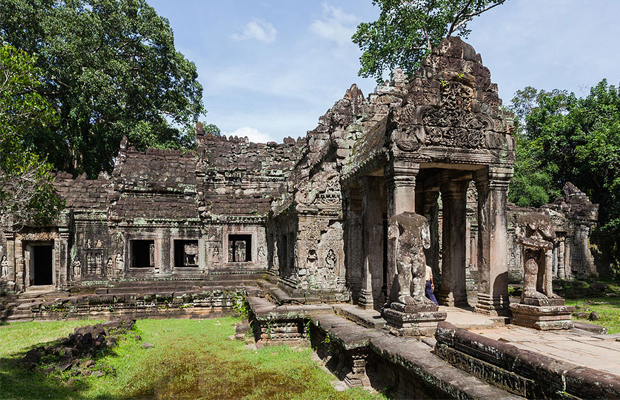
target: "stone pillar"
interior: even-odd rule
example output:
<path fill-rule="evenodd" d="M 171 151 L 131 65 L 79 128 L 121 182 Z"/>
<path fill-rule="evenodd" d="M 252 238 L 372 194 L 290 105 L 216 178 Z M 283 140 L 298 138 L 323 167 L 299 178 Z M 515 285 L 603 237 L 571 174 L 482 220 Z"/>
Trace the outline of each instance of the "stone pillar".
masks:
<path fill-rule="evenodd" d="M 433 271 L 434 280 L 436 287 L 441 281 L 441 273 L 439 263 L 440 246 L 439 229 L 439 207 L 438 203 L 439 193 L 438 191 L 424 191 L 423 215 L 428 219 L 431 237 L 431 247 L 425 252 L 427 264 L 431 267 Z"/>
<path fill-rule="evenodd" d="M 6 250 L 5 252 L 7 259 L 9 267 L 9 290 L 13 290 L 17 291 L 20 290 L 17 284 L 16 254 L 15 253 L 15 234 L 9 231 L 5 231 L 4 233 L 6 240 Z"/>
<path fill-rule="evenodd" d="M 69 255 L 68 251 L 69 247 L 68 242 L 69 244 L 70 233 L 67 231 L 60 231 L 60 239 L 56 242 L 58 242 L 59 262 L 57 269 L 58 273 L 58 279 L 56 280 L 56 284 L 59 288 L 63 288 L 67 286 L 68 282 L 67 277 L 68 277 L 68 273 Z"/>
<path fill-rule="evenodd" d="M 353 188 L 347 188 L 345 198 L 346 202 L 345 235 L 345 248 L 347 264 L 346 273 L 346 280 L 352 293 L 354 302 L 359 304 L 361 292 L 363 288 L 364 260 L 364 244 L 363 233 L 362 196 L 358 187 Z"/>
<path fill-rule="evenodd" d="M 383 282 L 383 222 L 381 200 L 383 199 L 381 186 L 385 183 L 382 177 L 365 177 L 359 180 L 362 194 L 364 252 L 363 283 L 359 303 L 360 306 L 367 309 L 376 308 L 382 306 L 380 299 Z"/>
<path fill-rule="evenodd" d="M 406 160 L 401 160 L 397 161 L 393 161 L 385 169 L 384 175 L 386 179 L 388 207 L 387 212 L 388 221 L 395 215 L 405 212 L 415 212 L 415 195 L 416 177 L 419 172 L 419 164 Z M 396 260 L 395 249 L 391 240 L 388 244 L 388 268 L 386 277 L 387 281 L 387 296 L 390 301 L 393 297 L 391 291 L 396 274 Z"/>
<path fill-rule="evenodd" d="M 565 279 L 566 277 L 565 264 L 565 242 L 564 238 L 559 239 L 558 250 L 558 278 L 561 279 Z"/>
<path fill-rule="evenodd" d="M 441 186 L 441 190 L 443 205 L 443 255 L 441 289 L 438 298 L 440 304 L 451 306 L 460 306 L 467 305 L 466 280 L 466 246 L 467 232 L 466 195 L 469 181 L 451 181 Z"/>
<path fill-rule="evenodd" d="M 474 178 L 478 192 L 478 230 L 479 234 L 478 251 L 478 273 L 479 277 L 478 292 L 478 301 L 474 311 L 486 314 L 503 316 L 509 314 L 508 283 L 508 257 L 507 234 L 507 221 L 506 208 L 508 188 L 514 169 L 506 167 L 489 167 L 486 169 L 475 173 Z"/>
<path fill-rule="evenodd" d="M 23 292 L 29 284 L 27 280 L 26 268 L 30 267 L 26 263 L 24 259 L 25 254 L 23 247 L 23 243 L 20 239 L 14 238 L 14 252 L 15 256 L 14 261 L 16 278 L 15 281 L 16 285 L 15 288 L 17 292 Z"/>

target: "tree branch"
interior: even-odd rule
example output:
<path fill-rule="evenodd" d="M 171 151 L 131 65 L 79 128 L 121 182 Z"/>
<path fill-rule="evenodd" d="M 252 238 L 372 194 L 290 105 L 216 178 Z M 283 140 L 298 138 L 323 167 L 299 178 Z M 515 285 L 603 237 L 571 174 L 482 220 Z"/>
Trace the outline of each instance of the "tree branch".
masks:
<path fill-rule="evenodd" d="M 454 18 L 454 20 L 451 25 L 448 32 L 447 37 L 450 37 L 455 30 L 462 24 L 460 22 L 457 26 L 457 23 L 461 17 L 471 5 L 473 2 L 473 0 L 469 0 L 469 1 L 457 14 Z"/>

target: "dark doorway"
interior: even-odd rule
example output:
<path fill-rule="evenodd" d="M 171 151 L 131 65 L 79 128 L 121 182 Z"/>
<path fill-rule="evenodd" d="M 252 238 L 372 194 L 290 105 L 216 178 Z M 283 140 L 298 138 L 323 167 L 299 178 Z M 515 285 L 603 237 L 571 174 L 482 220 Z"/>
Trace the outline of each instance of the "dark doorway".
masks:
<path fill-rule="evenodd" d="M 174 264 L 176 268 L 181 267 L 194 267 L 198 266 L 198 240 L 174 240 Z"/>
<path fill-rule="evenodd" d="M 133 240 L 131 243 L 131 267 L 138 268 L 145 268 L 154 267 L 154 240 Z"/>
<path fill-rule="evenodd" d="M 229 262 L 250 262 L 251 260 L 252 249 L 251 245 L 252 235 L 229 235 Z"/>
<path fill-rule="evenodd" d="M 33 285 L 53 285 L 53 270 L 52 249 L 52 245 L 40 245 L 38 246 L 33 246 L 34 278 Z"/>

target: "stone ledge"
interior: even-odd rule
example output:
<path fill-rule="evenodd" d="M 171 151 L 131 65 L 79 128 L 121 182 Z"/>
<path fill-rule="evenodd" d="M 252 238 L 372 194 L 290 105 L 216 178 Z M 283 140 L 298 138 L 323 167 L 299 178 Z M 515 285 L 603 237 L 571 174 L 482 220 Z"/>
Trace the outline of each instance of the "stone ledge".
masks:
<path fill-rule="evenodd" d="M 499 382 L 509 382 L 501 387 L 514 393 L 532 398 L 544 397 L 572 399 L 576 396 L 586 398 L 620 398 L 620 376 L 594 370 L 523 349 L 458 328 L 447 322 L 440 322 L 436 334 L 437 344 L 435 349 L 436 353 L 447 361 L 492 384 Z"/>
<path fill-rule="evenodd" d="M 382 318 L 380 313 L 374 310 L 364 310 L 357 306 L 345 304 L 340 305 L 334 305 L 333 308 L 336 314 L 367 328 L 376 329 L 381 329 L 385 327 L 386 323 L 385 319 Z"/>

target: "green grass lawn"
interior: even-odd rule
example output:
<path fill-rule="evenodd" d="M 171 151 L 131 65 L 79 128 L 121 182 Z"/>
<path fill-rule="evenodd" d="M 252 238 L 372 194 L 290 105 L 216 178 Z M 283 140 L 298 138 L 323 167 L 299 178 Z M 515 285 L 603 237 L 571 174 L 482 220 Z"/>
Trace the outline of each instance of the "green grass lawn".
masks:
<path fill-rule="evenodd" d="M 240 321 L 231 317 L 208 320 L 138 320 L 135 331 L 127 335 L 112 352 L 97 359 L 97 364 L 116 371 L 116 376 L 109 374 L 102 377 L 70 377 L 68 373 L 55 373 L 51 376 L 24 370 L 19 363 L 19 357 L 30 348 L 68 335 L 77 326 L 94 324 L 98 321 L 29 322 L 0 326 L 0 398 L 35 399 L 53 398 L 58 399 L 266 399 L 362 399 L 384 398 L 359 389 L 336 392 L 329 383 L 336 378 L 323 370 L 311 358 L 312 349 L 306 348 L 294 348 L 283 346 L 265 347 L 257 351 L 246 347 L 244 343 L 227 339 L 234 333 L 234 325 Z M 146 350 L 141 345 L 147 342 L 154 345 Z M 141 341 L 134 336 L 139 334 Z"/>
<path fill-rule="evenodd" d="M 608 334 L 620 333 L 620 298 L 616 297 L 611 298 L 607 297 L 594 297 L 596 298 L 580 299 L 567 299 L 566 304 L 578 307 L 577 312 L 583 312 L 588 313 L 595 312 L 599 314 L 601 319 L 592 321 L 585 318 L 577 318 L 573 316 L 573 320 L 598 325 L 607 328 Z"/>

